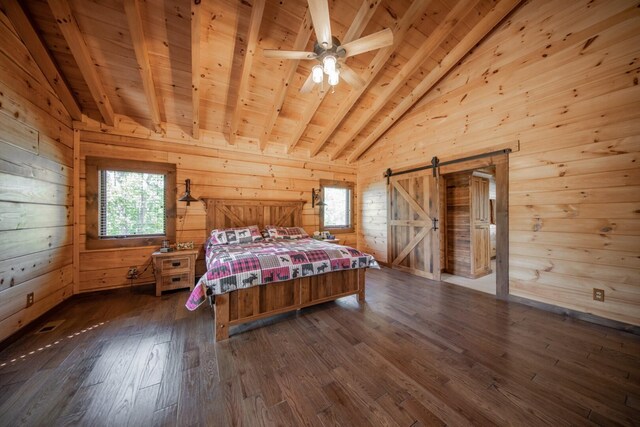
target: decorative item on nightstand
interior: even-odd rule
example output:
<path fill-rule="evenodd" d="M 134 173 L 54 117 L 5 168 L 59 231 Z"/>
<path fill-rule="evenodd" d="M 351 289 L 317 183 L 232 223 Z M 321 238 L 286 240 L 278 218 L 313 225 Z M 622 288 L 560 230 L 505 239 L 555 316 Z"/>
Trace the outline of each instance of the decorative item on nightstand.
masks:
<path fill-rule="evenodd" d="M 177 251 L 190 250 L 194 249 L 194 245 L 193 241 L 188 241 L 190 242 L 182 242 L 176 243 L 176 249 Z"/>
<path fill-rule="evenodd" d="M 159 251 L 159 252 L 163 253 L 172 252 L 173 250 L 170 245 L 170 241 L 168 239 L 164 239 L 163 241 L 162 239 L 162 245 Z"/>
<path fill-rule="evenodd" d="M 330 243 L 339 243 L 341 239 L 338 239 L 328 231 L 315 231 L 313 237 L 314 239 Z"/>

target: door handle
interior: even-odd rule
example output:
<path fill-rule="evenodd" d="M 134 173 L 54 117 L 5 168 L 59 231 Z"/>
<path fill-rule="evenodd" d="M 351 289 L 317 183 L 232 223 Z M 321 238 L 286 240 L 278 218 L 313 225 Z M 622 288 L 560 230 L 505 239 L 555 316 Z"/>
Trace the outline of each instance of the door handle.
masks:
<path fill-rule="evenodd" d="M 438 220 L 437 218 L 433 218 L 432 221 L 432 230 L 438 230 Z"/>

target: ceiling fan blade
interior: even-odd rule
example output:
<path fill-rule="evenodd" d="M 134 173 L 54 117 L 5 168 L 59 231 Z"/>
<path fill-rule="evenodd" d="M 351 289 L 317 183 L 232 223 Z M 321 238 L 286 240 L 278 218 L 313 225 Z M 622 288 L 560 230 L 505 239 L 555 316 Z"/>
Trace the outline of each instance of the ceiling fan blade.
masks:
<path fill-rule="evenodd" d="M 308 0 L 309 10 L 319 46 L 327 48 L 332 48 L 332 37 L 328 4 L 328 0 Z"/>
<path fill-rule="evenodd" d="M 348 84 L 356 89 L 360 89 L 364 86 L 366 82 L 350 67 L 343 63 L 340 66 L 340 75 Z"/>
<path fill-rule="evenodd" d="M 292 51 L 272 49 L 263 49 L 263 56 L 266 58 L 292 59 L 303 60 L 315 59 L 317 57 L 316 53 L 312 52 L 298 51 Z"/>
<path fill-rule="evenodd" d="M 312 77 L 312 75 L 311 72 L 303 85 L 300 90 L 301 93 L 309 93 L 313 89 L 315 82 L 314 84 Z"/>
<path fill-rule="evenodd" d="M 357 55 L 366 52 L 388 46 L 393 45 L 393 32 L 388 28 L 343 45 L 342 46 L 346 52 L 346 57 Z"/>

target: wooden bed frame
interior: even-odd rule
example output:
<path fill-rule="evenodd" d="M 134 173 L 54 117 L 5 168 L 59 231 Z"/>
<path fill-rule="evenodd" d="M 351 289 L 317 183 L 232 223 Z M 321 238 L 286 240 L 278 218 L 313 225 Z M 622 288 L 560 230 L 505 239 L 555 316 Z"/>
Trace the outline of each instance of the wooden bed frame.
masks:
<path fill-rule="evenodd" d="M 329 301 L 346 296 L 357 294 L 359 302 L 365 299 L 365 269 L 357 269 L 332 272 L 320 275 L 306 277 L 233 291 L 226 294 L 212 296 L 211 303 L 214 308 L 216 341 L 227 339 L 229 335 L 229 327 L 243 323 Z M 212 229 L 247 226 L 257 224 L 262 230 L 266 225 L 289 226 L 301 226 L 304 201 L 239 200 L 217 199 L 203 199 L 207 207 L 207 237 Z"/>

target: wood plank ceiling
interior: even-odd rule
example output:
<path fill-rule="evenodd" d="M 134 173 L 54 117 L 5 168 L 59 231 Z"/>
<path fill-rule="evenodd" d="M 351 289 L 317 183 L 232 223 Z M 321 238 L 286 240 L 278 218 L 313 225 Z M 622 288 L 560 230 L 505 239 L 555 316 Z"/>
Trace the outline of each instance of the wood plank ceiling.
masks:
<path fill-rule="evenodd" d="M 349 58 L 347 63 L 366 83 L 361 89 L 352 88 L 343 80 L 333 91 L 316 88 L 306 95 L 299 91 L 316 62 L 270 59 L 262 56 L 262 49 L 312 50 L 315 39 L 306 0 L 99 0 L 30 0 L 21 3 L 85 117 L 118 128 L 118 115 L 160 134 L 169 126 L 177 127 L 196 139 L 208 131 L 223 135 L 229 145 L 241 140 L 254 144 L 257 151 L 275 143 L 288 152 L 354 162 L 369 148 L 415 103 L 492 28 L 518 4 L 519 0 L 351 0 L 329 1 L 332 31 L 338 39 L 359 38 L 390 27 L 394 34 L 393 46 Z"/>

